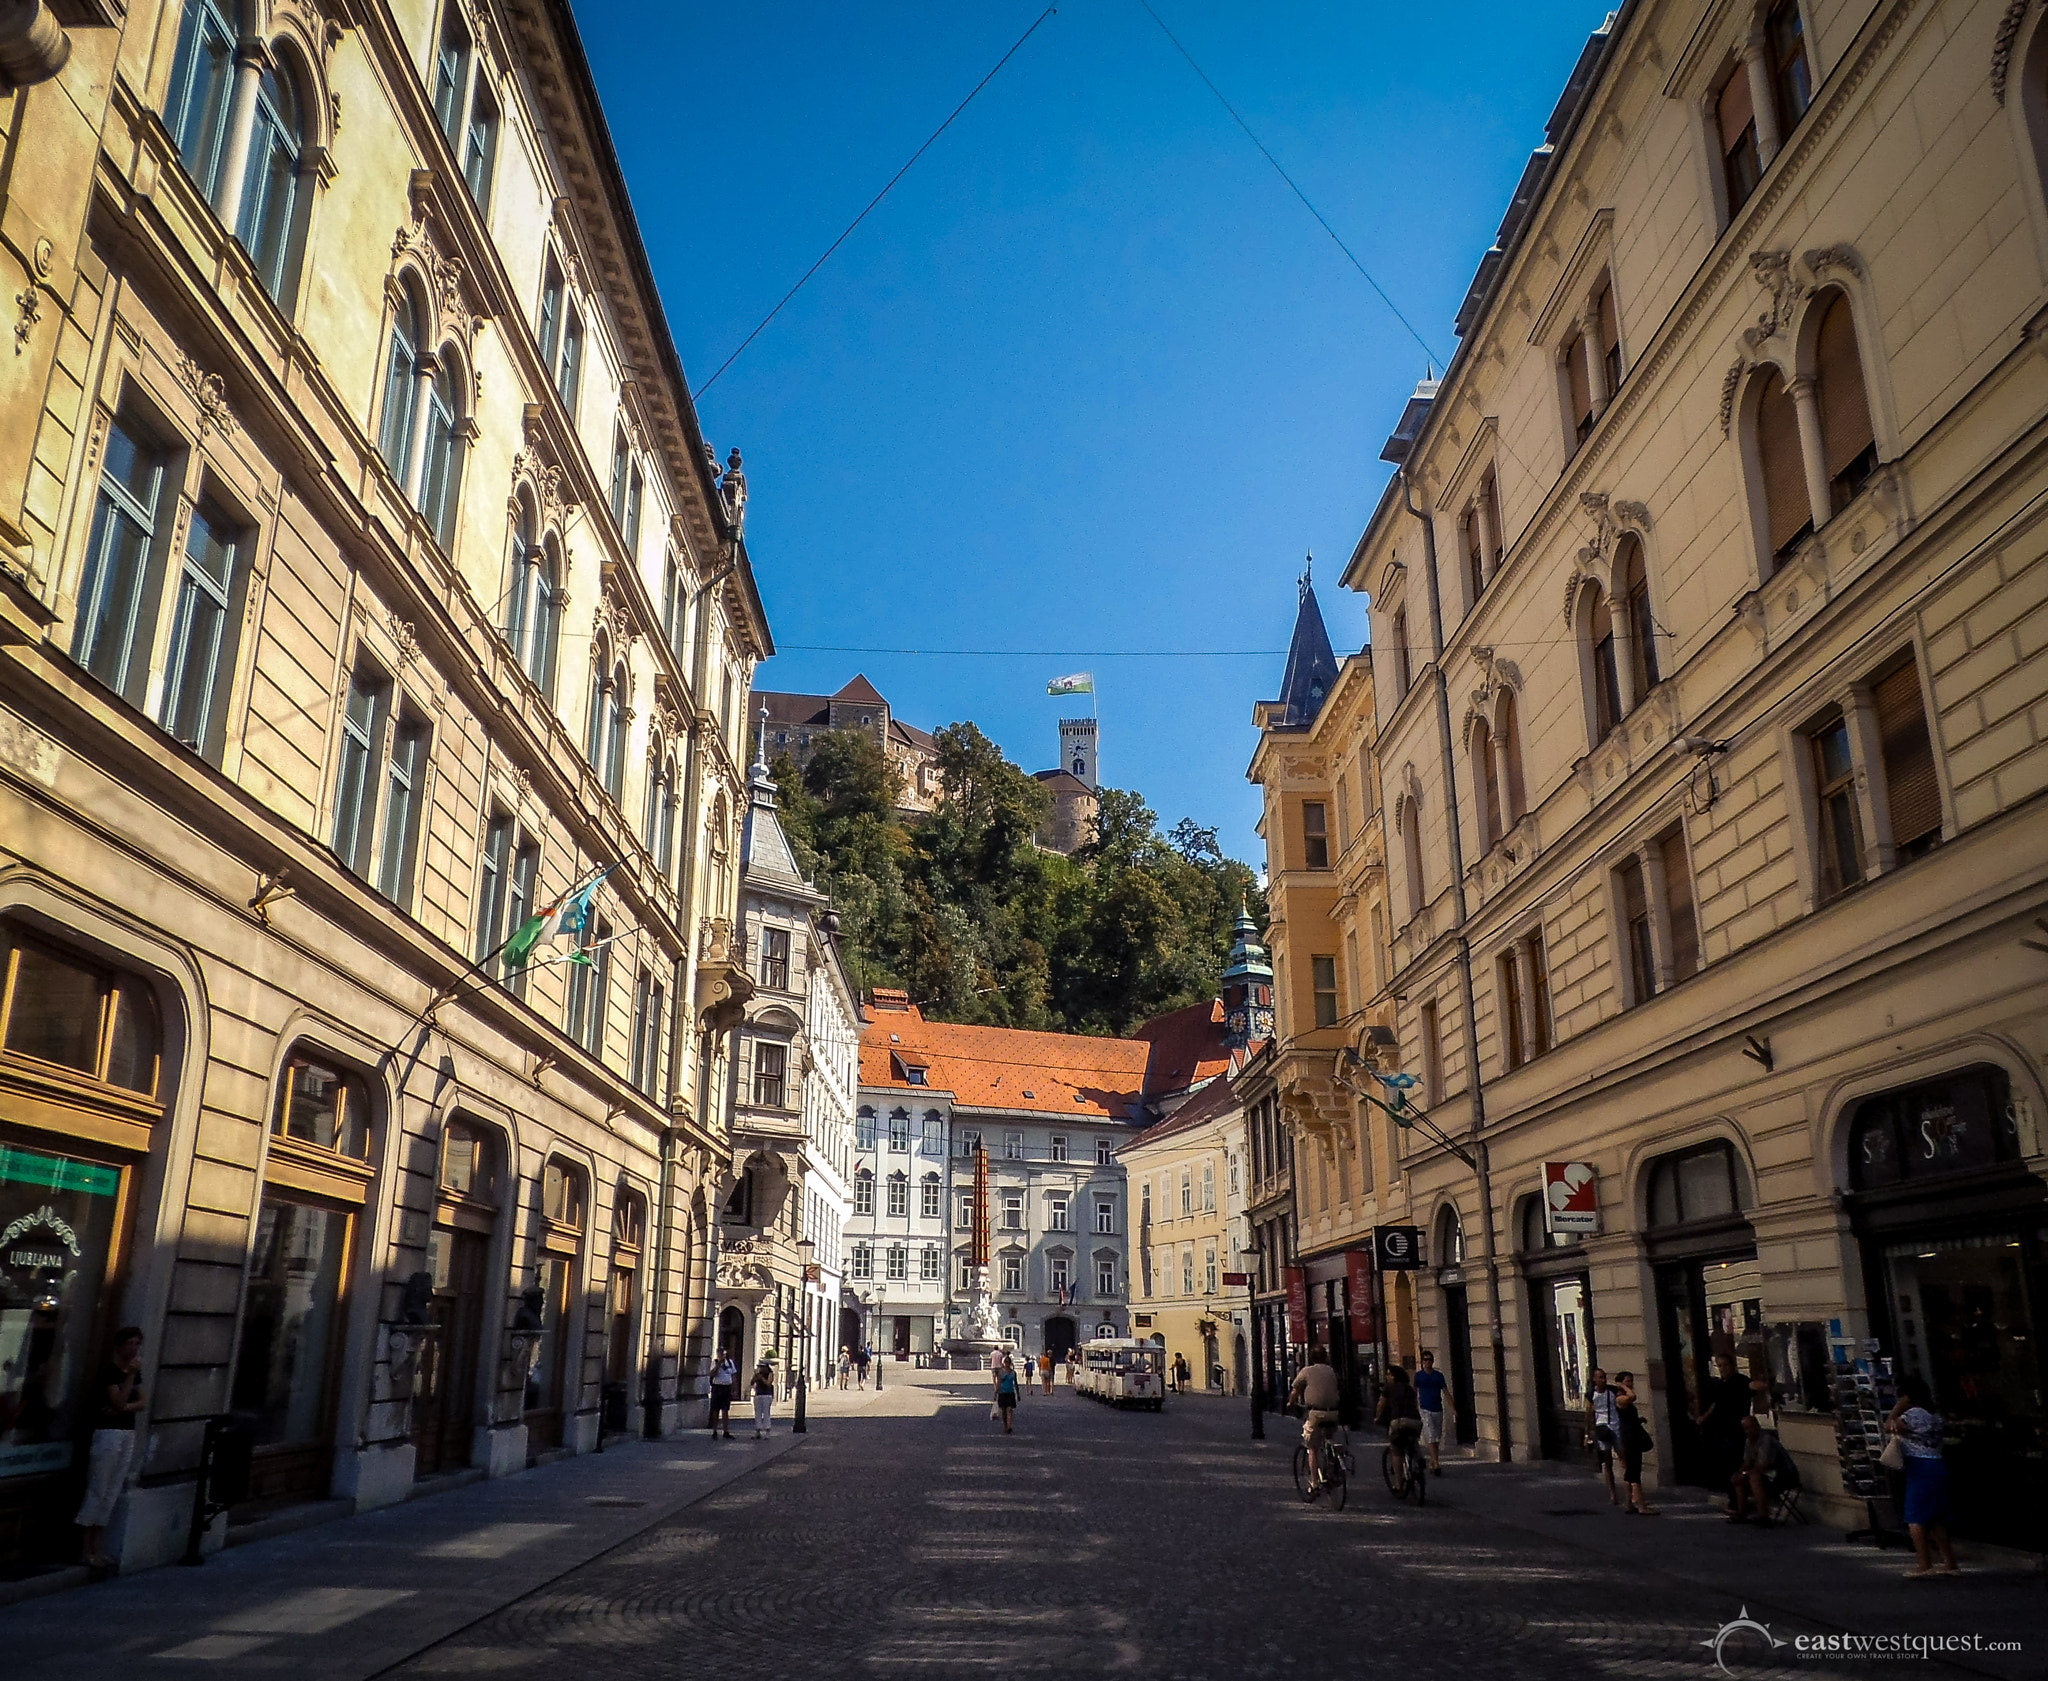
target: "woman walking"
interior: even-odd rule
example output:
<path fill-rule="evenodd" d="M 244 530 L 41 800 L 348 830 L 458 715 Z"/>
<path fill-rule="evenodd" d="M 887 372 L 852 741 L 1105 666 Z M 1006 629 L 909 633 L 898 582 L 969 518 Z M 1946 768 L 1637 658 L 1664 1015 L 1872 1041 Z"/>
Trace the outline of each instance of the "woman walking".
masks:
<path fill-rule="evenodd" d="M 775 1377 L 770 1363 L 764 1358 L 757 1366 L 751 1381 L 754 1419 L 754 1440 L 761 1440 L 770 1433 L 771 1413 L 775 1395 Z"/>
<path fill-rule="evenodd" d="M 96 1384 L 99 1394 L 90 1449 L 88 1491 L 73 1523 L 84 1529 L 85 1564 L 100 1571 L 113 1568 L 117 1561 L 104 1552 L 104 1533 L 125 1490 L 126 1477 L 135 1455 L 135 1422 L 147 1401 L 140 1383 L 142 1330 L 131 1326 L 116 1330 L 109 1358 L 103 1363 Z"/>
<path fill-rule="evenodd" d="M 1014 1416 L 1018 1401 L 1019 1386 L 1017 1372 L 1012 1358 L 1005 1354 L 995 1374 L 994 1388 L 996 1405 L 1000 1413 L 1004 1434 L 1012 1433 Z"/>
<path fill-rule="evenodd" d="M 1623 1478 L 1627 1492 L 1626 1515 L 1658 1515 L 1658 1509 L 1648 1506 L 1644 1501 L 1641 1485 L 1643 1455 L 1654 1445 L 1640 1418 L 1636 1388 L 1632 1372 L 1623 1371 L 1616 1374 L 1614 1390 L 1615 1413 L 1619 1422 L 1619 1443 L 1623 1459 Z"/>
<path fill-rule="evenodd" d="M 843 1344 L 839 1354 L 837 1373 L 839 1390 L 845 1391 L 849 1388 L 852 1363 L 851 1347 Z"/>
<path fill-rule="evenodd" d="M 730 1407 L 737 1378 L 737 1368 L 731 1350 L 724 1350 L 711 1372 L 708 1420 L 709 1431 L 715 1436 L 730 1440 Z"/>
<path fill-rule="evenodd" d="M 1900 1398 L 1887 1419 L 1887 1427 L 1904 1450 L 1906 1487 L 1905 1516 L 1917 1555 L 1917 1566 L 1905 1574 L 1910 1581 L 1937 1576 L 1953 1577 L 1960 1574 L 1949 1532 L 1949 1476 L 1943 1453 L 1944 1420 L 1932 1410 L 1929 1388 L 1923 1379 L 1909 1374 L 1900 1380 Z M 1932 1551 L 1938 1548 L 1942 1561 L 1938 1568 L 1932 1563 Z"/>

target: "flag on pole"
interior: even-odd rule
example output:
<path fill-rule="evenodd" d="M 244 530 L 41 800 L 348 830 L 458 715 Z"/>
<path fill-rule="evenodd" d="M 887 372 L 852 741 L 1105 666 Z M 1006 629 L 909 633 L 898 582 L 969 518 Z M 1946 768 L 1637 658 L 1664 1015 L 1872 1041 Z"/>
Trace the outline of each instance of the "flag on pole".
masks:
<path fill-rule="evenodd" d="M 1057 677 L 1048 684 L 1047 695 L 1052 696 L 1087 694 L 1092 695 L 1095 691 L 1092 672 L 1081 672 Z"/>
<path fill-rule="evenodd" d="M 504 946 L 503 959 L 508 968 L 517 968 L 528 962 L 537 945 L 565 938 L 577 943 L 589 926 L 595 889 L 610 872 L 609 867 L 593 874 L 560 899 L 542 908 L 526 921 Z"/>

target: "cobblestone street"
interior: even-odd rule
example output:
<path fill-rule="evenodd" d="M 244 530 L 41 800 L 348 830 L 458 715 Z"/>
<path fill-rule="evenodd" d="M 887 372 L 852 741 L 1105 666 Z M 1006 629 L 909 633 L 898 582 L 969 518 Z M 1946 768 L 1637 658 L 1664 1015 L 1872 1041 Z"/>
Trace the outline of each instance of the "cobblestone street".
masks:
<path fill-rule="evenodd" d="M 2022 1643 L 2020 1652 L 1955 1654 L 1909 1671 L 2038 1677 L 2048 1632 L 2041 1580 L 2020 1560 L 1975 1560 L 1961 1582 L 1906 1585 L 1902 1555 L 1846 1545 L 1828 1528 L 1755 1534 L 1675 1496 L 1653 1523 L 1621 1518 L 1589 1478 L 1461 1463 L 1432 1485 L 1428 1508 L 1394 1507 L 1377 1479 L 1377 1449 L 1361 1443 L 1360 1479 L 1344 1514 L 1300 1505 L 1289 1481 L 1290 1422 L 1251 1444 L 1240 1404 L 1195 1397 L 1160 1415 L 1111 1412 L 1067 1393 L 1026 1398 L 1013 1438 L 996 1432 L 974 1379 L 891 1375 L 887 1391 L 820 1396 L 811 1435 L 766 1444 L 653 1443 L 230 1552 L 198 1574 L 169 1569 L 0 1611 L 9 1680 L 179 1668 L 194 1658 L 227 1675 L 571 1677 L 601 1662 L 625 1678 L 754 1671 L 825 1677 L 1120 1673 L 1197 1678 L 1357 1675 L 1389 1665 L 1453 1677 L 1718 1674 L 1706 1641 L 1744 1610 L 1779 1640 L 1824 1633 L 1975 1635 Z M 1725 1646 L 1728 1672 L 1837 1677 L 1897 1673 L 1896 1661 L 1808 1659 L 1746 1631 Z M 712 1479 L 684 1505 L 665 1504 L 649 1480 L 653 1468 Z M 519 1498 L 522 1523 L 483 1503 Z"/>

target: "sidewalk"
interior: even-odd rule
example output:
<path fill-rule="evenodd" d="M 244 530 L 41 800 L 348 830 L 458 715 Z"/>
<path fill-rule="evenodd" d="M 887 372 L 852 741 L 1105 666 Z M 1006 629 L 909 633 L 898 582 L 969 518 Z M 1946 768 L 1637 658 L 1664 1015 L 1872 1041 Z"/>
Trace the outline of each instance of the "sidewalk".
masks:
<path fill-rule="evenodd" d="M 1429 1484 L 1429 1504 L 1540 1535 L 1626 1563 L 1643 1582 L 1643 1604 L 1653 1606 L 1659 1577 L 1721 1593 L 1731 1619 L 1744 1609 L 1783 1639 L 1801 1633 L 1968 1635 L 2021 1642 L 2021 1651 L 1944 1653 L 1945 1661 L 1985 1675 L 2039 1681 L 2048 1652 L 2048 1579 L 2035 1555 L 1957 1542 L 1961 1578 L 1907 1583 L 1912 1551 L 1847 1542 L 1839 1528 L 1821 1522 L 1764 1529 L 1727 1523 L 1723 1506 L 1698 1489 L 1662 1489 L 1649 1495 L 1657 1517 L 1631 1517 L 1609 1504 L 1604 1486 L 1590 1470 L 1547 1464 L 1508 1465 L 1446 1457 L 1444 1475 Z M 1378 1494 L 1380 1441 L 1357 1432 L 1360 1492 L 1372 1511 Z"/>
<path fill-rule="evenodd" d="M 210 1674 L 292 1676 L 293 1681 L 361 1681 L 506 1605 L 802 1444 L 781 1407 L 770 1439 L 753 1442 L 751 1416 L 735 1419 L 735 1440 L 726 1443 L 698 1430 L 659 1441 L 612 1441 L 604 1450 L 215 1554 L 199 1569 L 168 1566 L 0 1609 L 0 1666 L 11 1681 L 56 1681 L 127 1672 L 140 1659 L 203 1660 Z"/>

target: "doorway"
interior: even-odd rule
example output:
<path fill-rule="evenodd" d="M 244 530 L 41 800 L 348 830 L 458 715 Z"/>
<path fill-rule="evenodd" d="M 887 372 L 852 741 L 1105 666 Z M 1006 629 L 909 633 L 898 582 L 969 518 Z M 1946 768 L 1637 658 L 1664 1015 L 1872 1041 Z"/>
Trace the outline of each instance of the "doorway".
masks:
<path fill-rule="evenodd" d="M 891 1321 L 891 1351 L 897 1361 L 907 1361 L 911 1354 L 911 1317 L 907 1315 L 895 1315 Z"/>
<path fill-rule="evenodd" d="M 1470 1319 L 1466 1285 L 1461 1283 L 1443 1285 L 1445 1337 L 1454 1412 L 1453 1435 L 1458 1444 L 1469 1445 L 1477 1441 L 1476 1405 L 1470 1351 Z"/>
<path fill-rule="evenodd" d="M 862 1344 L 862 1325 L 861 1314 L 857 1309 L 842 1307 L 839 1316 L 839 1346 L 851 1354 L 857 1354 Z"/>
<path fill-rule="evenodd" d="M 474 1411 L 489 1239 L 484 1233 L 436 1226 L 429 1236 L 428 1269 L 433 1287 L 428 1307 L 430 1334 L 423 1339 L 413 1400 L 413 1433 L 416 1478 L 467 1467 L 471 1463 Z"/>
<path fill-rule="evenodd" d="M 1657 1270 L 1657 1292 L 1667 1384 L 1672 1476 L 1677 1483 L 1716 1489 L 1723 1485 L 1722 1451 L 1696 1425 L 1693 1418 L 1703 1407 L 1704 1386 L 1721 1357 L 1732 1359 L 1741 1374 L 1768 1370 L 1763 1330 L 1761 1273 L 1753 1252 L 1666 1265 Z"/>
<path fill-rule="evenodd" d="M 1596 1362 L 1588 1277 L 1581 1272 L 1565 1276 L 1532 1279 L 1529 1284 L 1533 1319 L 1537 1333 L 1534 1351 L 1539 1405 L 1538 1427 L 1541 1452 L 1545 1458 L 1578 1461 L 1589 1457 L 1584 1444 L 1587 1382 Z"/>
<path fill-rule="evenodd" d="M 746 1315 L 738 1306 L 728 1306 L 719 1314 L 718 1353 L 729 1356 L 744 1374 L 749 1369 L 746 1344 Z"/>
<path fill-rule="evenodd" d="M 1044 1320 L 1042 1329 L 1043 1347 L 1056 1364 L 1064 1362 L 1076 1344 L 1076 1331 L 1074 1322 L 1069 1316 L 1055 1315 Z"/>

